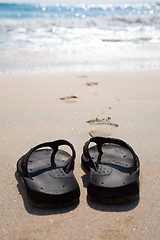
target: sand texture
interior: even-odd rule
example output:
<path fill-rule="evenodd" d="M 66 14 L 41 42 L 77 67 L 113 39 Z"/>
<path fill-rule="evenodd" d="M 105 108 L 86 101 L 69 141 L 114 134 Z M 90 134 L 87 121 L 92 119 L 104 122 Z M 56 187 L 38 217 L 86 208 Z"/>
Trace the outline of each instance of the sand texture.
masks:
<path fill-rule="evenodd" d="M 160 165 L 159 161 L 160 153 L 160 70 L 150 71 L 111 73 L 83 73 L 44 75 L 0 75 L 0 108 L 1 112 L 0 123 L 0 197 L 0 239 L 5 240 L 58 240 L 62 239 L 97 240 L 120 239 L 118 240 L 149 239 L 158 240 L 160 235 Z M 67 139 L 74 145 L 77 155 L 74 173 L 80 186 L 81 194 L 79 204 L 62 209 L 52 210 L 42 210 L 29 206 L 24 188 L 16 171 L 16 161 L 32 147 L 40 143 L 61 138 Z M 121 205 L 102 205 L 91 202 L 87 199 L 87 178 L 81 168 L 80 162 L 83 144 L 93 135 L 116 137 L 122 139 L 131 145 L 140 159 L 140 197 L 138 201 Z"/>

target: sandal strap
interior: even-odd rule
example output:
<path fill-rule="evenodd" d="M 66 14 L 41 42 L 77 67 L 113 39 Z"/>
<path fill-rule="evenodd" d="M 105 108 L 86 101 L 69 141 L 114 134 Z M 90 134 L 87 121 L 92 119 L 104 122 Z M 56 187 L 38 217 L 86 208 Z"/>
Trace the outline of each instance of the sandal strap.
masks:
<path fill-rule="evenodd" d="M 97 172 L 97 163 L 92 160 L 92 158 L 89 153 L 89 145 L 92 141 L 93 142 L 97 144 L 97 148 L 100 155 L 104 154 L 103 153 L 102 149 L 102 145 L 105 143 L 111 143 L 122 146 L 128 149 L 132 153 L 134 161 L 134 165 L 130 172 L 130 174 L 131 174 L 138 169 L 139 169 L 139 159 L 137 155 L 135 153 L 131 146 L 130 146 L 125 142 L 122 140 L 114 138 L 96 137 L 92 137 L 94 138 L 90 138 L 85 144 L 83 148 L 83 153 L 85 157 L 89 162 L 91 167 L 95 169 Z"/>
<path fill-rule="evenodd" d="M 28 172 L 28 164 L 29 158 L 34 151 L 40 148 L 45 147 L 49 147 L 53 149 L 52 158 L 51 156 L 51 161 L 55 162 L 54 161 L 54 158 L 57 151 L 58 151 L 58 147 L 61 145 L 66 145 L 70 147 L 72 151 L 71 161 L 70 162 L 67 166 L 70 165 L 70 169 L 72 169 L 73 171 L 74 166 L 74 162 L 76 155 L 76 154 L 75 150 L 72 144 L 66 140 L 60 139 L 61 140 L 56 140 L 52 142 L 48 142 L 40 144 L 30 149 L 23 157 L 22 164 L 21 162 L 21 167 L 23 171 L 25 177 L 31 178 Z"/>

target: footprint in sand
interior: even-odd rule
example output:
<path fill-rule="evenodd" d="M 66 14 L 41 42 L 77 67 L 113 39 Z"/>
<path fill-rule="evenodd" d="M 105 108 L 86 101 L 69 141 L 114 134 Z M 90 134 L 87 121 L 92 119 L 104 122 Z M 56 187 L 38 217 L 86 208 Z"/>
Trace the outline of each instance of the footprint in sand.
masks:
<path fill-rule="evenodd" d="M 96 82 L 87 82 L 86 85 L 89 86 L 95 86 L 99 84 Z"/>
<path fill-rule="evenodd" d="M 98 118 L 89 120 L 86 122 L 89 123 L 92 127 L 94 124 L 94 129 L 92 129 L 88 132 L 91 137 L 100 136 L 104 137 L 108 137 L 112 135 L 113 131 L 118 127 L 118 124 L 114 123 L 111 122 L 111 118 L 109 117 L 107 118 L 101 118 L 103 119 Z"/>
<path fill-rule="evenodd" d="M 114 123 L 113 123 L 109 120 L 111 119 L 109 116 L 108 118 L 104 118 L 102 119 L 98 118 L 89 120 L 86 122 L 93 125 L 108 125 L 118 127 L 118 124 Z"/>
<path fill-rule="evenodd" d="M 77 98 L 78 98 L 78 97 L 74 95 L 70 95 L 70 96 L 61 97 L 60 100 L 65 101 L 67 103 L 75 103 Z"/>

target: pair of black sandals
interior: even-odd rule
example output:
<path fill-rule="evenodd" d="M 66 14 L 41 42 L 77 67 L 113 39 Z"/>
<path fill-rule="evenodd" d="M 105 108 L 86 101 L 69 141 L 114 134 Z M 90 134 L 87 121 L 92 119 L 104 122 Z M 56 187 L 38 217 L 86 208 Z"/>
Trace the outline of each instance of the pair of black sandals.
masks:
<path fill-rule="evenodd" d="M 73 173 L 76 155 L 75 150 L 72 144 L 65 140 L 57 140 L 52 142 L 47 142 L 36 146 L 19 159 L 17 163 L 17 170 L 24 183 L 29 202 L 35 207 L 44 208 L 51 208 L 67 206 L 78 202 L 80 195 L 80 189 L 77 181 Z M 82 169 L 88 174 L 88 184 L 87 186 L 88 198 L 92 201 L 104 204 L 108 204 L 123 203 L 136 200 L 139 196 L 139 159 L 131 147 L 126 143 L 120 139 L 99 137 L 93 137 L 86 142 L 83 148 L 83 152 L 81 162 Z M 66 151 L 60 149 L 60 145 L 66 145 L 70 147 L 72 152 L 71 154 Z M 95 146 L 88 146 L 93 142 Z"/>

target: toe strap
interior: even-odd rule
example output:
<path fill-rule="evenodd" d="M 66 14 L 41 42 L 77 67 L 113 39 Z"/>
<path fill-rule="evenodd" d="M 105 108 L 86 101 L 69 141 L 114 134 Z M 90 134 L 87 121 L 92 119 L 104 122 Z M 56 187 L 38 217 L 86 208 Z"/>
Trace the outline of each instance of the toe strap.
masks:
<path fill-rule="evenodd" d="M 114 138 L 96 137 L 92 137 L 94 138 L 90 138 L 85 144 L 83 148 L 83 153 L 86 159 L 90 162 L 90 166 L 96 170 L 97 172 L 97 167 L 96 163 L 92 160 L 92 158 L 89 153 L 89 146 L 91 142 L 92 142 L 96 143 L 99 154 L 100 155 L 104 154 L 103 153 L 102 149 L 102 145 L 105 143 L 110 143 L 122 146 L 128 149 L 132 153 L 134 160 L 134 165 L 132 169 L 131 170 L 130 174 L 131 174 L 138 169 L 139 169 L 139 161 L 138 157 L 135 153 L 133 149 L 125 142 L 119 139 Z"/>
<path fill-rule="evenodd" d="M 21 167 L 25 176 L 26 177 L 31 178 L 28 172 L 28 162 L 29 158 L 34 151 L 40 148 L 45 147 L 49 147 L 53 149 L 53 151 L 51 161 L 54 161 L 54 157 L 57 151 L 58 151 L 58 147 L 61 145 L 66 145 L 70 147 L 72 151 L 71 160 L 69 164 L 67 166 L 69 165 L 70 169 L 73 169 L 74 167 L 74 162 L 76 155 L 75 150 L 72 144 L 66 140 L 60 139 L 61 140 L 56 140 L 52 142 L 48 142 L 44 143 L 38 145 L 33 148 L 30 149 L 23 157 L 23 159 L 21 163 Z"/>

